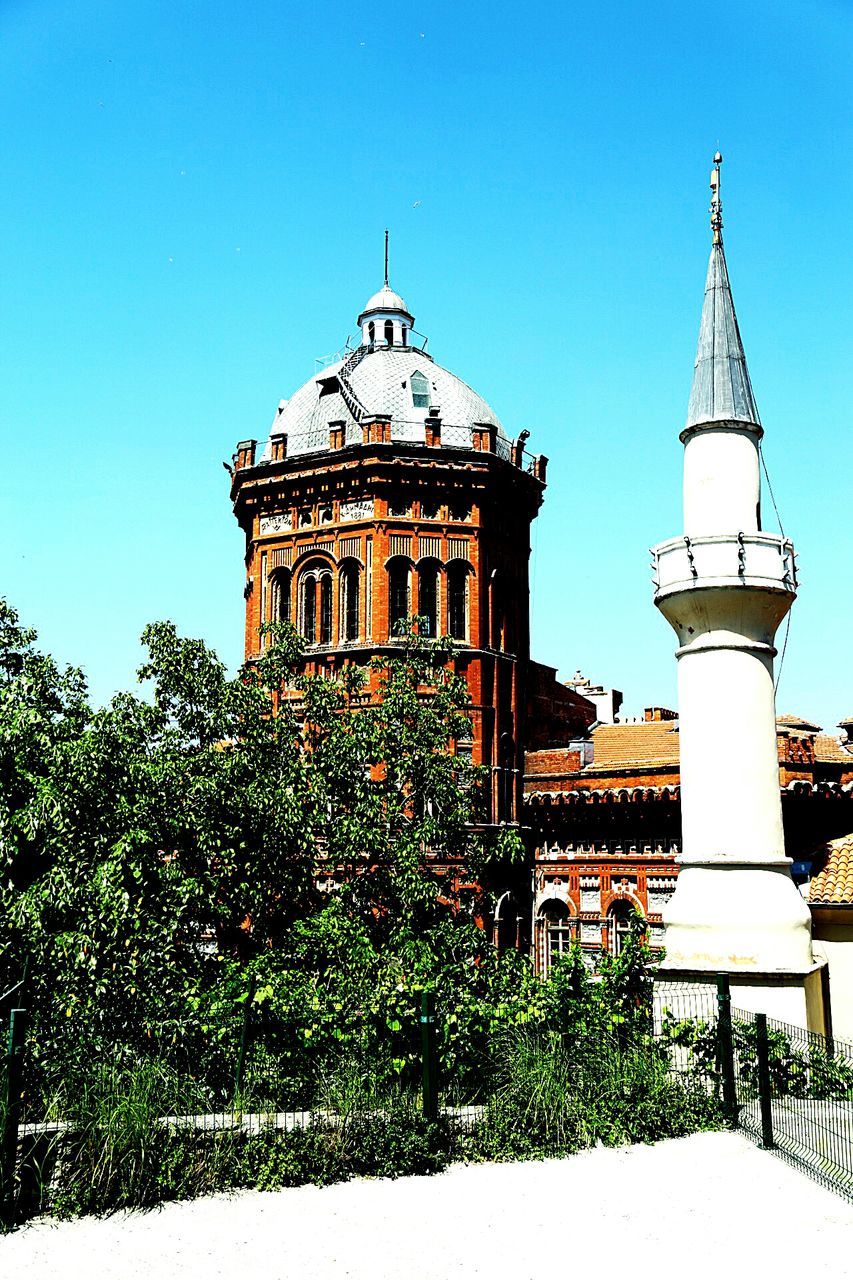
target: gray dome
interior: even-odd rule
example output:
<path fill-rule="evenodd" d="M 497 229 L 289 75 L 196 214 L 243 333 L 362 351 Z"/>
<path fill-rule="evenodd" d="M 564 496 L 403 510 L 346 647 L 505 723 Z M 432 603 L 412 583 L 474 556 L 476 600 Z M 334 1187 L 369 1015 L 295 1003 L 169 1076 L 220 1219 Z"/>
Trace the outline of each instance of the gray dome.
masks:
<path fill-rule="evenodd" d="M 363 430 L 342 396 L 338 377 L 345 363 L 349 365 L 345 379 L 367 416 L 388 416 L 392 427 L 392 441 L 425 443 L 425 422 L 431 408 L 437 408 L 441 419 L 443 444 L 472 448 L 471 434 L 474 424 L 489 424 L 497 427 L 500 453 L 505 451 L 507 438 L 499 419 L 488 403 L 460 378 L 440 366 L 424 353 L 413 348 L 381 347 L 361 355 L 357 362 L 339 361 L 316 374 L 287 401 L 282 401 L 271 428 L 271 436 L 286 435 L 288 457 L 329 448 L 329 422 L 337 421 L 345 423 L 345 444 L 361 443 Z M 419 374 L 415 381 L 420 404 L 415 406 L 411 377 Z M 271 457 L 271 445 L 267 443 L 262 460 Z"/>

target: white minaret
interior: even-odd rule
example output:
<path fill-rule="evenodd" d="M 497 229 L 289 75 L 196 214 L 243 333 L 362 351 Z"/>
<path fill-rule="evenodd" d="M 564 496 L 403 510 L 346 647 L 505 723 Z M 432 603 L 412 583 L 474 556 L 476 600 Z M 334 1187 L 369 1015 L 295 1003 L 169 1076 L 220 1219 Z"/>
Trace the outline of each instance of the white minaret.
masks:
<path fill-rule="evenodd" d="M 723 246 L 719 172 L 722 158 L 717 152 L 711 177 L 711 223 L 713 237 L 687 421 L 680 438 L 684 445 L 684 535 L 655 547 L 655 603 L 677 634 L 683 846 L 678 884 L 666 914 L 664 978 L 704 982 L 720 972 L 730 974 L 734 1003 L 792 1022 L 823 1030 L 820 966 L 812 956 L 809 909 L 793 882 L 784 849 L 774 700 L 774 636 L 797 595 L 793 543 L 761 528 L 760 443 L 763 435 L 734 309 Z"/>

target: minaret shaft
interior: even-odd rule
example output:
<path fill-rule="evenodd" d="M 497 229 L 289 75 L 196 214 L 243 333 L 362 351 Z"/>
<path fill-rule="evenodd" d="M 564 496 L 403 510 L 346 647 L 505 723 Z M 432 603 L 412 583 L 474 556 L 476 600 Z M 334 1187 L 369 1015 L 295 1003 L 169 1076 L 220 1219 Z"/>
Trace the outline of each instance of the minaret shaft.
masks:
<path fill-rule="evenodd" d="M 747 987 L 769 973 L 805 989 L 806 976 L 814 974 L 808 909 L 792 880 L 784 848 L 775 713 L 774 670 L 775 634 L 797 595 L 793 546 L 786 537 L 761 531 L 760 443 L 762 431 L 734 308 L 723 247 L 718 154 L 712 179 L 711 221 L 713 237 L 687 423 L 680 437 L 684 447 L 684 534 L 655 547 L 656 603 L 677 634 L 683 855 L 676 889 L 665 913 L 665 972 L 739 974 Z M 757 1006 L 800 1023 L 806 1018 L 806 1005 L 791 988 L 782 1004 Z"/>

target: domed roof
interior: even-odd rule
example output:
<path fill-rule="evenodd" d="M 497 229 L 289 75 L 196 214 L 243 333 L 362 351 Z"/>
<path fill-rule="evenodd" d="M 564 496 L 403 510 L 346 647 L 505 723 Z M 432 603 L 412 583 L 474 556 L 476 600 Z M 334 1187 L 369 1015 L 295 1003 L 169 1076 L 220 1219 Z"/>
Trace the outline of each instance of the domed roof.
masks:
<path fill-rule="evenodd" d="M 357 322 L 360 326 L 366 316 L 379 312 L 388 312 L 404 316 L 413 322 L 414 318 L 400 295 L 393 291 L 387 283 L 370 298 L 358 318 Z"/>
<path fill-rule="evenodd" d="M 437 408 L 442 422 L 442 442 L 451 446 L 472 448 L 472 428 L 477 423 L 497 426 L 498 451 L 508 456 L 508 440 L 499 419 L 489 404 L 464 381 L 436 363 L 422 351 L 401 347 L 362 348 L 316 374 L 287 401 L 282 401 L 271 428 L 271 436 L 287 435 L 287 457 L 329 448 L 329 422 L 344 422 L 346 445 L 362 442 L 362 429 L 348 402 L 354 399 L 361 417 L 386 416 L 391 421 L 392 441 L 425 444 L 425 422 L 431 408 Z M 344 373 L 347 397 L 341 391 L 340 373 Z M 271 458 L 271 446 L 268 441 L 262 460 Z"/>

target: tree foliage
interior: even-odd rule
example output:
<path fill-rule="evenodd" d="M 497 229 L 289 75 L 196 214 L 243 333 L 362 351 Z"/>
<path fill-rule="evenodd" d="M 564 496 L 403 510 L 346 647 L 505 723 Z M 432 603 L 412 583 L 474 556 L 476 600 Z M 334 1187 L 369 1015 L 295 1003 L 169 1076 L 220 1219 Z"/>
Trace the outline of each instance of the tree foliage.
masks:
<path fill-rule="evenodd" d="M 459 912 L 448 889 L 448 866 L 485 879 L 490 860 L 518 856 L 517 836 L 488 837 L 476 828 L 483 772 L 453 752 L 454 739 L 468 735 L 466 684 L 454 671 L 449 644 L 421 641 L 411 625 L 401 637 L 397 658 L 346 668 L 337 680 L 298 676 L 299 642 L 291 627 L 272 627 L 263 654 L 232 677 L 202 641 L 179 637 L 172 623 L 151 624 L 142 635 L 148 655 L 139 673 L 149 696 L 121 693 L 100 711 L 91 707 L 82 673 L 58 667 L 5 603 L 0 613 L 0 958 L 7 986 L 28 966 L 28 994 L 44 1055 L 76 1039 L 143 1048 L 235 1039 L 251 974 L 255 1020 L 276 1043 L 316 1052 L 314 1045 L 363 1035 L 366 1026 L 385 1035 L 398 1062 L 411 1055 L 413 997 L 427 984 L 445 990 L 460 1023 L 481 1021 L 495 983 L 517 987 L 526 977 L 517 956 L 501 960 L 490 950 L 469 909 Z M 333 894 L 317 893 L 317 876 L 336 883 Z"/>

